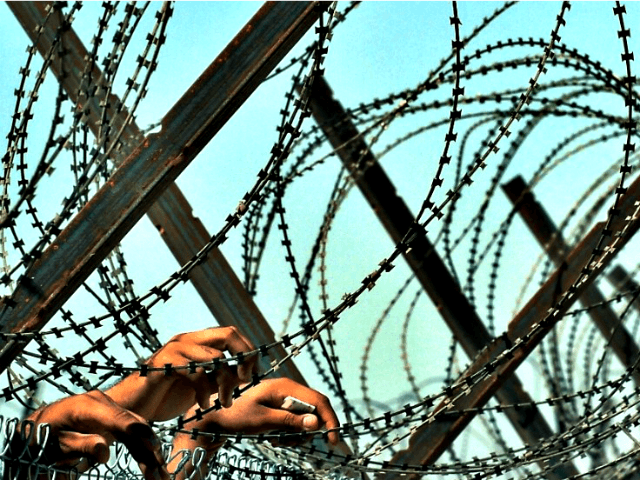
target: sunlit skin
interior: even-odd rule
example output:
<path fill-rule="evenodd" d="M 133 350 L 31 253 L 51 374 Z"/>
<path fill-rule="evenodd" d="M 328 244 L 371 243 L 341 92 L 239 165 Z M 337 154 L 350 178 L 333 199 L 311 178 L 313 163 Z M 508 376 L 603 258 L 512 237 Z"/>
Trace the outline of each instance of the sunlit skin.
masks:
<path fill-rule="evenodd" d="M 189 423 L 186 428 L 212 433 L 216 432 L 232 434 L 239 433 L 255 434 L 273 431 L 300 432 L 309 432 L 324 428 L 330 430 L 339 426 L 338 419 L 327 397 L 290 379 L 279 378 L 264 381 L 244 393 L 234 402 L 233 407 L 210 412 L 203 416 L 202 420 Z M 210 437 L 199 436 L 195 440 L 189 434 L 177 434 L 174 438 L 174 452 L 178 449 L 187 449 L 192 450 L 197 447 L 203 447 L 207 452 L 207 461 L 221 447 L 224 441 L 212 442 Z M 297 414 L 280 408 L 286 396 L 292 396 L 316 407 L 315 413 Z M 340 441 L 337 431 L 330 431 L 327 435 L 328 442 L 335 446 Z M 182 478 L 191 471 L 188 465 L 176 478 Z M 171 470 L 175 469 L 181 458 L 176 457 L 170 466 Z M 187 412 L 187 417 L 194 416 L 196 405 Z M 205 460 L 200 465 L 207 465 Z"/>
<path fill-rule="evenodd" d="M 67 397 L 50 405 L 40 408 L 27 418 L 33 422 L 36 430 L 41 423 L 48 423 L 50 427 L 50 439 L 45 450 L 45 461 L 60 467 L 74 467 L 81 471 L 87 470 L 92 464 L 108 462 L 109 456 L 109 447 L 115 440 L 124 444 L 138 463 L 146 480 L 168 480 L 169 476 L 160 449 L 160 443 L 145 418 L 120 406 L 99 390 L 86 393 Z"/>
<path fill-rule="evenodd" d="M 160 451 L 160 443 L 147 422 L 167 420 L 183 415 L 189 418 L 198 408 L 207 409 L 213 400 L 219 398 L 223 409 L 206 413 L 200 421 L 189 422 L 186 428 L 198 428 L 201 432 L 240 433 L 254 434 L 273 431 L 302 432 L 314 431 L 321 428 L 334 429 L 340 425 L 327 397 L 288 378 L 265 380 L 251 388 L 234 401 L 232 395 L 234 388 L 248 381 L 257 370 L 257 356 L 250 356 L 238 367 L 223 366 L 210 373 L 199 367 L 193 374 L 186 369 L 172 371 L 171 376 L 162 372 L 150 372 L 145 376 L 133 374 L 105 392 L 93 391 L 68 397 L 39 409 L 27 418 L 34 422 L 34 429 L 44 422 L 50 425 L 52 440 L 46 448 L 46 461 L 62 467 L 73 466 L 83 472 L 95 463 L 107 463 L 109 456 L 109 446 L 115 441 L 123 443 L 129 450 L 147 480 L 168 480 L 179 459 L 167 469 Z M 191 362 L 209 362 L 215 358 L 223 358 L 225 351 L 235 355 L 256 349 L 235 327 L 223 327 L 176 335 L 146 362 L 150 367 L 187 365 Z M 177 434 L 174 440 L 174 449 L 204 447 L 210 457 L 224 442 L 213 444 L 207 437 L 201 436 L 194 440 L 188 435 Z M 286 396 L 292 396 L 316 406 L 316 413 L 300 415 L 280 408 Z M 328 441 L 335 446 L 339 440 L 338 432 L 332 431 L 327 434 Z"/>
<path fill-rule="evenodd" d="M 185 412 L 188 408 L 197 403 L 204 409 L 209 407 L 209 400 L 212 394 L 218 393 L 223 407 L 231 407 L 233 390 L 241 383 L 249 381 L 253 374 L 257 372 L 257 355 L 248 357 L 241 365 L 233 367 L 223 364 L 213 372 L 207 372 L 202 368 L 198 368 L 195 373 L 190 373 L 187 369 L 175 370 L 169 375 L 165 375 L 164 371 L 151 372 L 143 378 L 139 373 L 131 375 L 105 392 L 120 405 L 141 415 L 149 421 L 162 421 L 174 418 Z M 176 335 L 152 356 L 146 363 L 151 367 L 164 368 L 166 364 L 187 366 L 190 362 L 210 362 L 214 359 L 224 358 L 225 351 L 233 355 L 250 352 L 256 349 L 252 343 L 234 327 L 220 327 Z"/>

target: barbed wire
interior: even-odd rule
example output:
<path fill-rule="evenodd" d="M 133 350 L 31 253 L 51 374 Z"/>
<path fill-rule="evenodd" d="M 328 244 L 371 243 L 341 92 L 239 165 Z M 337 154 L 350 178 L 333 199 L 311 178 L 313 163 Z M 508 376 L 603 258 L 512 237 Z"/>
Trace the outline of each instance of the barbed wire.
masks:
<path fill-rule="evenodd" d="M 36 408 L 41 384 L 64 396 L 99 387 L 132 373 L 210 370 L 243 362 L 249 356 L 269 357 L 271 368 L 254 376 L 250 384 L 233 392 L 236 398 L 297 356 L 306 354 L 343 417 L 338 431 L 353 453 L 330 451 L 317 442 L 297 448 L 271 447 L 267 441 L 300 440 L 300 434 L 279 432 L 258 435 L 197 432 L 189 424 L 203 414 L 222 407 L 219 401 L 192 417 L 153 426 L 165 441 L 165 459 L 181 454 L 180 468 L 202 466 L 204 452 L 171 452 L 171 437 L 178 432 L 228 441 L 226 447 L 207 465 L 208 474 L 219 478 L 345 478 L 363 474 L 487 478 L 550 478 L 559 465 L 576 465 L 576 478 L 626 478 L 637 471 L 638 385 L 633 381 L 640 357 L 623 362 L 615 357 L 614 332 L 625 327 L 636 339 L 639 289 L 608 284 L 612 255 L 637 230 L 637 204 L 621 213 L 638 158 L 634 155 L 638 106 L 626 8 L 618 2 L 613 6 L 622 76 L 607 68 L 576 46 L 561 43 L 560 33 L 572 21 L 569 3 L 562 3 L 548 39 L 504 38 L 479 45 L 479 39 L 501 19 L 524 8 L 508 1 L 475 26 L 467 29 L 454 1 L 449 21 L 450 53 L 416 85 L 358 105 L 329 121 L 332 129 L 353 125 L 360 133 L 338 146 L 329 144 L 320 125 L 311 122 L 314 84 L 323 75 L 328 46 L 365 6 L 354 2 L 344 7 L 327 4 L 308 48 L 279 67 L 268 80 L 297 66 L 284 97 L 275 142 L 250 189 L 203 248 L 167 278 L 141 294 L 134 289 L 135 276 L 126 261 L 127 249 L 118 245 L 96 271 L 96 282 L 85 282 L 83 292 L 101 312 L 91 316 L 61 308 L 58 324 L 36 332 L 0 332 L 0 341 L 25 343 L 24 351 L 12 364 L 0 398 Z M 134 43 L 152 4 L 103 4 L 77 92 L 70 94 L 47 71 L 66 54 L 63 39 L 82 4 L 53 3 L 44 22 L 62 19 L 51 47 L 40 62 L 35 45 L 30 47 L 20 74 L 3 163 L 0 252 L 2 259 L 3 310 L 10 309 L 16 282 L 140 141 L 145 133 L 125 134 L 146 97 L 164 45 L 174 6 L 162 3 L 143 39 Z M 246 355 L 153 369 L 143 359 L 161 346 L 155 318 L 158 305 L 177 299 L 176 290 L 241 223 L 242 272 L 246 291 L 258 296 L 265 279 L 281 281 L 269 274 L 272 232 L 277 231 L 291 294 L 279 339 Z M 339 244 L 344 213 L 367 170 L 383 161 L 392 169 L 406 167 L 400 158 L 409 143 L 431 138 L 417 150 L 429 163 L 431 173 L 412 178 L 419 199 L 412 226 L 381 260 L 365 259 L 374 269 L 358 278 L 340 298 L 333 248 Z M 439 305 L 431 309 L 422 288 L 405 298 L 417 277 L 402 266 L 402 258 L 428 229 L 434 244 L 428 255 L 441 255 L 472 308 L 482 314 L 493 342 L 462 365 L 455 337 L 443 350 L 441 387 L 426 386 L 420 381 L 434 374 L 425 355 L 410 345 L 417 317 L 437 323 Z M 590 184 L 569 201 L 540 200 L 559 221 L 556 232 L 537 259 L 525 249 L 517 290 L 509 264 L 519 230 L 521 200 L 507 204 L 499 188 L 514 170 L 527 172 L 526 194 L 541 191 L 555 179 L 566 190 L 577 189 L 558 172 L 592 152 L 607 158 L 589 174 Z M 558 292 L 550 310 L 513 337 L 502 309 L 507 297 L 519 312 L 527 299 L 551 277 L 556 263 L 548 252 L 556 238 L 565 238 L 564 259 L 601 217 L 606 220 L 584 269 Z M 455 443 L 448 446 L 449 461 L 396 463 L 393 459 L 422 428 L 473 414 L 487 441 L 468 450 Z M 537 344 L 535 360 L 528 364 L 540 379 L 541 396 L 516 404 L 489 403 L 460 408 L 458 402 L 500 375 L 514 357 L 526 356 Z M 291 190 L 364 141 L 371 153 L 356 150 L 350 166 L 339 166 L 328 186 L 308 195 L 305 212 L 319 210 L 320 226 L 306 224 L 289 209 Z M 537 444 L 515 441 L 504 412 L 540 408 L 553 424 L 554 433 Z M 32 167 L 32 123 L 45 81 L 57 82 L 50 130 L 44 135 L 43 152 Z M 16 477 L 26 468 L 56 469 L 7 449 L 20 421 L 0 419 L 0 455 Z M 378 397 L 380 379 L 373 363 L 390 357 L 396 347 L 407 384 L 392 378 L 395 396 L 389 402 Z M 47 194 L 45 183 L 67 161 L 69 181 L 55 183 L 66 196 L 52 218 L 35 200 Z M 113 462 L 84 473 L 125 478 L 141 477 L 126 449 L 119 445 Z M 340 329 L 366 329 L 359 368 Z M 605 310 L 616 319 L 607 337 L 588 321 L 589 316 Z M 544 148 L 529 146 L 547 122 L 561 122 L 566 128 L 554 130 Z M 601 300 L 575 307 L 588 282 L 602 290 Z M 139 55 L 121 90 L 115 83 L 128 55 Z M 527 72 L 528 83 L 514 86 L 499 81 L 506 72 Z M 492 91 L 468 94 L 483 78 L 493 78 Z M 306 253 L 299 228 L 316 233 Z M 381 304 L 373 310 L 362 306 L 379 295 Z M 357 384 L 363 397 L 358 402 L 349 390 Z M 114 355 L 116 342 L 124 346 L 127 356 Z M 326 439 L 327 429 L 304 434 Z M 505 338 L 509 341 L 503 350 L 490 350 Z M 601 94 L 612 100 L 603 104 L 592 100 Z M 287 355 L 276 360 L 275 349 L 283 347 Z M 383 333 L 398 326 L 394 339 Z M 101 77 L 94 76 L 97 64 L 104 67 Z M 298 311 L 300 326 L 290 326 Z M 359 254 L 358 246 L 348 247 L 352 255 Z M 514 57 L 490 61 L 497 54 Z M 94 113 L 88 104 L 102 102 Z"/>

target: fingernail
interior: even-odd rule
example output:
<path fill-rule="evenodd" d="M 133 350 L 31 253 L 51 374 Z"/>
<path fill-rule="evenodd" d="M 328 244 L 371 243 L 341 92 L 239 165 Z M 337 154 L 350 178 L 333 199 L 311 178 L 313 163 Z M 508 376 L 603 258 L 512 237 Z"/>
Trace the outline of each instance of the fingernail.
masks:
<path fill-rule="evenodd" d="M 305 415 L 302 424 L 304 429 L 308 431 L 309 430 L 313 430 L 316 426 L 316 419 L 314 415 Z"/>

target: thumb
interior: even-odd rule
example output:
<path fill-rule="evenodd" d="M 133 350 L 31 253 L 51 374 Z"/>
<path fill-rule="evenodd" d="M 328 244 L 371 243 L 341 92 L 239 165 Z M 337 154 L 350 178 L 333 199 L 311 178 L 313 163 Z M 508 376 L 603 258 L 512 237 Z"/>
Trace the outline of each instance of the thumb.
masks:
<path fill-rule="evenodd" d="M 300 415 L 287 411 L 283 411 L 282 424 L 281 428 L 288 430 L 293 430 L 298 432 L 318 430 L 319 426 L 319 419 L 313 414 L 306 414 Z"/>
<path fill-rule="evenodd" d="M 305 431 L 311 431 L 319 429 L 319 421 L 318 417 L 313 414 L 306 414 L 300 416 L 302 420 L 302 429 Z"/>

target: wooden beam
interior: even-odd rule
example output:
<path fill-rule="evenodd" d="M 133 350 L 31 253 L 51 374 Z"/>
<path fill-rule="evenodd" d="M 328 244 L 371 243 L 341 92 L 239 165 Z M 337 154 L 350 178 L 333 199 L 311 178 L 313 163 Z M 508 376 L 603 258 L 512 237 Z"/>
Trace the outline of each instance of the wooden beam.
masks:
<path fill-rule="evenodd" d="M 5 302 L 0 315 L 0 328 L 6 332 L 30 332 L 40 330 L 104 258 L 160 196 L 222 126 L 317 19 L 320 12 L 314 2 L 278 3 L 265 4 L 162 120 L 162 132 L 144 139 L 118 168 L 108 182 L 72 220 L 66 228 L 20 280 L 9 302 Z M 8 341 L 0 349 L 0 372 L 4 370 L 21 350 L 24 344 Z"/>
<path fill-rule="evenodd" d="M 565 256 L 569 248 L 556 226 L 542 205 L 536 199 L 521 176 L 517 176 L 502 187 L 504 192 L 512 203 L 527 226 L 554 263 L 558 268 L 565 260 Z M 586 307 L 593 305 L 601 305 L 596 308 L 589 309 L 588 313 L 601 332 L 604 338 L 610 345 L 624 367 L 628 368 L 636 362 L 640 355 L 640 349 L 631 335 L 608 303 L 605 297 L 596 285 L 590 285 L 584 292 L 580 298 L 580 302 Z M 640 385 L 640 371 L 634 369 L 633 376 L 636 385 Z"/>
<path fill-rule="evenodd" d="M 211 251 L 206 262 L 192 270 L 189 279 L 207 307 L 221 326 L 237 326 L 256 345 L 271 344 L 275 342 L 275 334 L 220 250 L 216 248 Z M 116 111 L 114 107 L 122 102 L 114 93 L 105 98 L 105 88 L 98 89 L 94 96 L 86 98 L 80 90 L 82 73 L 89 53 L 73 28 L 67 28 L 62 35 L 65 54 L 60 59 L 52 62 L 50 68 L 73 103 L 84 102 L 87 125 L 94 134 L 98 135 L 102 108 L 107 108 L 107 118 L 111 119 L 115 130 L 123 129 L 122 136 L 118 139 L 122 144 L 120 150 L 114 151 L 114 160 L 118 165 L 144 137 L 135 121 L 126 122 L 127 109 Z M 158 200 L 149 208 L 147 215 L 180 265 L 184 265 L 208 242 L 210 235 L 200 220 L 193 215 L 191 206 L 177 185 L 172 182 Z M 60 15 L 54 15 L 41 29 L 52 2 L 13 2 L 8 5 L 40 53 L 46 55 L 61 24 Z M 285 363 L 274 375 L 288 377 L 306 385 L 305 379 L 291 360 Z M 103 74 L 95 61 L 90 76 L 98 83 L 102 82 Z M 287 355 L 282 346 L 272 350 L 272 357 L 278 361 Z M 269 366 L 269 357 L 261 357 L 261 367 L 266 370 Z"/>
<path fill-rule="evenodd" d="M 340 103 L 334 98 L 333 93 L 325 79 L 321 77 L 315 80 L 310 101 L 312 114 L 343 163 L 353 174 L 354 180 L 394 242 L 399 243 L 414 224 L 414 217 L 351 120 Z M 422 229 L 409 252 L 403 256 L 441 315 L 471 360 L 488 345 L 495 341 L 467 299 Z M 506 409 L 505 413 L 524 442 L 534 444 L 552 435 L 553 431 L 539 410 L 534 404 L 518 378 L 514 374 L 495 395 L 503 405 L 524 404 L 529 405 L 521 409 Z M 566 478 L 578 472 L 572 464 L 558 465 L 553 472 L 556 478 Z M 400 463 L 422 464 L 421 454 L 417 448 L 412 452 L 408 452 Z M 394 478 L 392 473 L 379 478 Z M 366 165 L 362 171 L 358 165 Z"/>
<path fill-rule="evenodd" d="M 506 332 L 481 353 L 459 379 L 459 384 L 464 385 L 464 378 L 484 370 L 487 364 L 500 356 L 504 359 L 496 368 L 462 395 L 457 388 L 435 410 L 456 412 L 456 415 L 439 416 L 438 420 L 421 426 L 412 437 L 408 448 L 393 457 L 394 464 L 402 464 L 419 454 L 423 464 L 433 463 L 477 414 L 477 409 L 483 407 L 487 402 L 515 371 L 595 279 L 640 228 L 637 216 L 638 204 L 640 197 L 640 177 L 628 189 L 617 204 L 619 212 L 610 223 L 600 221 L 568 254 L 564 263 L 557 269 L 510 323 Z M 512 355 L 502 355 L 515 345 L 519 345 Z M 588 269 L 592 272 L 586 277 L 582 276 L 583 269 Z M 594 258 L 595 248 L 601 252 Z"/>
<path fill-rule="evenodd" d="M 275 333 L 219 248 L 215 248 L 208 254 L 207 261 L 192 270 L 188 278 L 219 324 L 223 326 L 237 326 L 243 334 L 257 346 L 276 343 Z M 175 182 L 167 190 L 147 212 L 148 217 L 154 225 L 180 265 L 185 265 L 208 241 L 210 236 L 202 222 L 192 214 L 191 206 Z M 286 361 L 273 373 L 273 377 L 287 377 L 307 386 L 307 382 L 293 360 Z M 287 353 L 283 347 L 279 345 L 269 351 L 269 356 L 260 357 L 261 368 L 266 371 L 270 366 L 270 359 L 281 360 Z"/>

